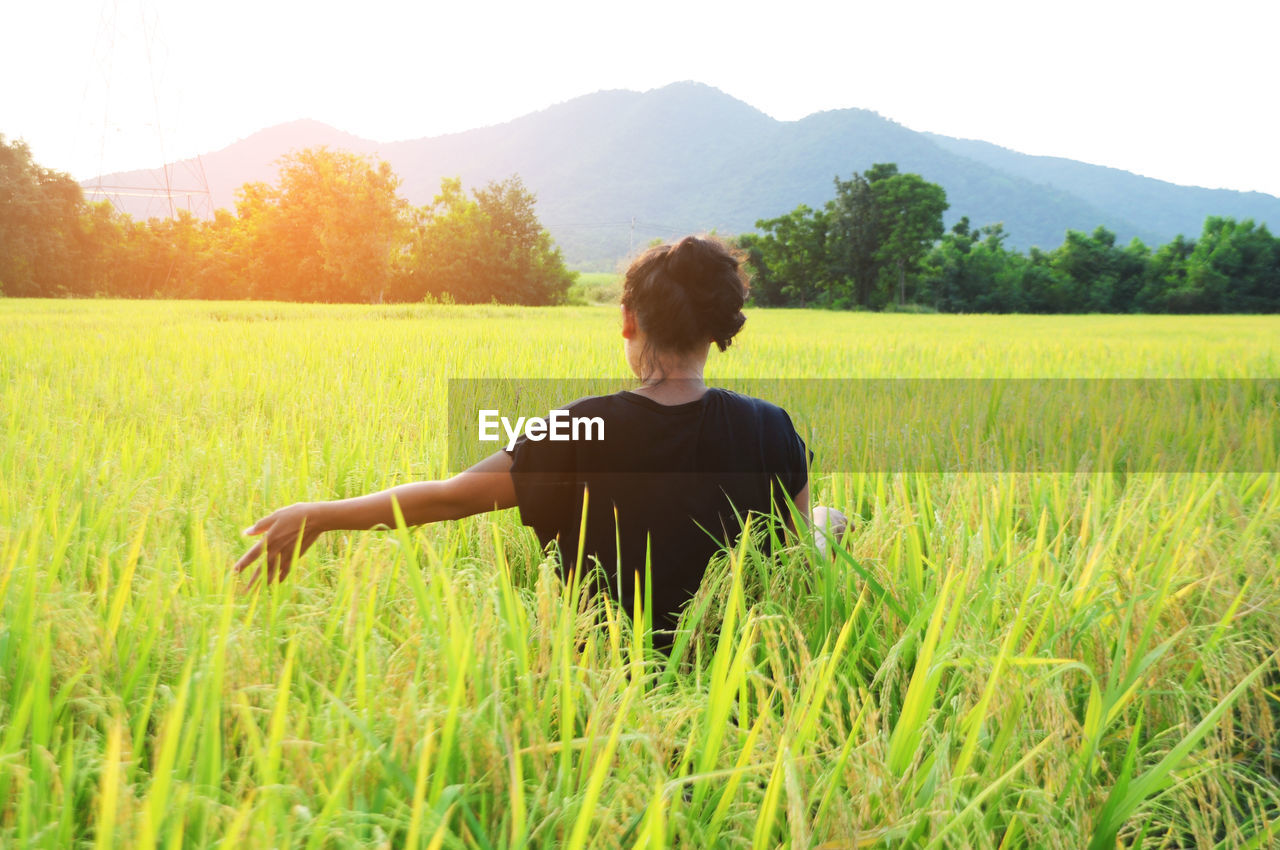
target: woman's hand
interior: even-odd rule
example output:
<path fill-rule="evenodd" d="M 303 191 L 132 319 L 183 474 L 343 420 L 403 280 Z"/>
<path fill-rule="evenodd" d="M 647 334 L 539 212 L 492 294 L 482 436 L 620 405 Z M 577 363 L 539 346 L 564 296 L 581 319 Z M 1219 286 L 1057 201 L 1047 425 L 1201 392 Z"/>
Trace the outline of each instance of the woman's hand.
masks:
<path fill-rule="evenodd" d="M 325 529 L 320 520 L 320 505 L 316 503 L 298 503 L 275 511 L 257 522 L 245 531 L 246 535 L 265 535 L 235 563 L 234 570 L 238 573 L 265 556 L 266 580 L 283 580 L 290 572 L 295 556 L 299 557 L 306 552 Z M 264 567 L 260 563 L 248 583 L 255 584 Z"/>
<path fill-rule="evenodd" d="M 843 539 L 848 523 L 848 519 L 842 512 L 837 509 L 824 506 L 815 506 L 812 510 L 812 523 L 815 533 L 815 542 L 819 551 L 835 559 L 834 547 Z"/>

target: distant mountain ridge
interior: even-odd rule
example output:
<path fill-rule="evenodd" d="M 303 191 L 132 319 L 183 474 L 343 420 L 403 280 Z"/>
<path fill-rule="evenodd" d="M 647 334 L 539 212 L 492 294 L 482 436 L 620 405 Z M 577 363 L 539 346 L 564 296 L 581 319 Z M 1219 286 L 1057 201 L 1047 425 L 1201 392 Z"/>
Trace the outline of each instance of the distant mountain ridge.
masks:
<path fill-rule="evenodd" d="M 1068 229 L 1091 231 L 1101 225 L 1117 233 L 1122 244 L 1135 236 L 1154 246 L 1178 235 L 1197 236 L 1206 215 L 1226 215 L 1280 225 L 1280 199 L 1265 194 L 1185 187 L 1109 168 L 1064 159 L 1024 155 L 992 144 L 913 131 L 867 110 L 847 109 L 819 112 L 797 121 L 781 122 L 710 86 L 685 81 L 647 92 L 603 91 L 577 98 L 499 125 L 431 138 L 385 143 L 364 140 L 315 121 L 298 121 L 265 130 L 202 158 L 215 207 L 233 207 L 236 190 L 246 181 L 274 179 L 274 161 L 292 149 L 321 145 L 378 155 L 389 162 L 403 181 L 401 191 L 413 204 L 427 204 L 438 193 L 442 177 L 460 176 L 468 189 L 517 172 L 538 198 L 538 215 L 564 250 L 567 261 L 576 268 L 612 268 L 632 249 L 652 239 L 696 231 L 743 232 L 753 230 L 756 219 L 777 217 L 803 203 L 817 208 L 834 194 L 832 180 L 884 161 L 944 186 L 950 203 L 948 225 L 964 215 L 976 226 L 1002 221 L 1014 247 L 1057 247 Z M 103 176 L 103 182 L 127 185 L 156 180 L 157 170 Z"/>

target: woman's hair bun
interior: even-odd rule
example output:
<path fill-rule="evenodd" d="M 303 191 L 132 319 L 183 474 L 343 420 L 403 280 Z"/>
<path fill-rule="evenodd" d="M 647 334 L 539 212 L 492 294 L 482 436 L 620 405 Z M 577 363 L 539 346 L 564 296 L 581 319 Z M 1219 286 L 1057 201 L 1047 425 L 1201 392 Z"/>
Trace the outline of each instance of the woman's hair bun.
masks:
<path fill-rule="evenodd" d="M 705 243 L 695 236 L 687 236 L 672 246 L 666 257 L 666 269 L 668 274 L 684 286 L 695 285 L 707 276 L 716 260 L 720 259 L 731 264 L 734 260 L 726 251 L 717 256 L 708 250 L 710 243 Z"/>
<path fill-rule="evenodd" d="M 660 348 L 684 351 L 711 340 L 723 352 L 746 321 L 741 311 L 750 287 L 740 258 L 716 238 L 688 236 L 673 245 L 663 245 L 650 249 L 633 263 L 626 274 L 622 303 L 635 313 L 642 329 Z"/>

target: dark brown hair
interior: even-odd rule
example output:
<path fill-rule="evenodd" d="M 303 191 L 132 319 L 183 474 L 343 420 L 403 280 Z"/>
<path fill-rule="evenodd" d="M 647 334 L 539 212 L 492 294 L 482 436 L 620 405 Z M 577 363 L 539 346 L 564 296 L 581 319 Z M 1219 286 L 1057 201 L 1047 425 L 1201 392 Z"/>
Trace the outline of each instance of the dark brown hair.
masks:
<path fill-rule="evenodd" d="M 708 341 L 714 342 L 721 351 L 725 351 L 746 320 L 742 310 L 749 288 L 749 281 L 740 256 L 713 237 L 688 236 L 673 244 L 666 244 L 650 248 L 633 262 L 626 272 L 621 303 L 634 314 L 639 325 L 655 350 L 687 352 Z"/>

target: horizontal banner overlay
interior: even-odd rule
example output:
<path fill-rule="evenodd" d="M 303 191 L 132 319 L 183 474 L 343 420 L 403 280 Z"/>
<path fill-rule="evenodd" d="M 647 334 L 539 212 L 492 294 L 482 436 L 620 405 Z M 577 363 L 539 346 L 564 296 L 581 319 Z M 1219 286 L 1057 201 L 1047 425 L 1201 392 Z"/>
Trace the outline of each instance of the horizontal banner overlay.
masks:
<path fill-rule="evenodd" d="M 1090 472 L 1264 472 L 1280 470 L 1280 379 L 902 379 L 780 379 L 724 380 L 715 387 L 766 400 L 785 409 L 813 454 L 815 472 Z M 451 379 L 448 384 L 448 465 L 457 472 L 512 444 L 516 438 L 565 441 L 609 440 L 609 422 L 580 421 L 564 408 L 577 399 L 637 389 L 636 383 L 610 379 Z M 670 470 L 646 468 L 644 473 L 691 472 L 687 466 Z"/>

